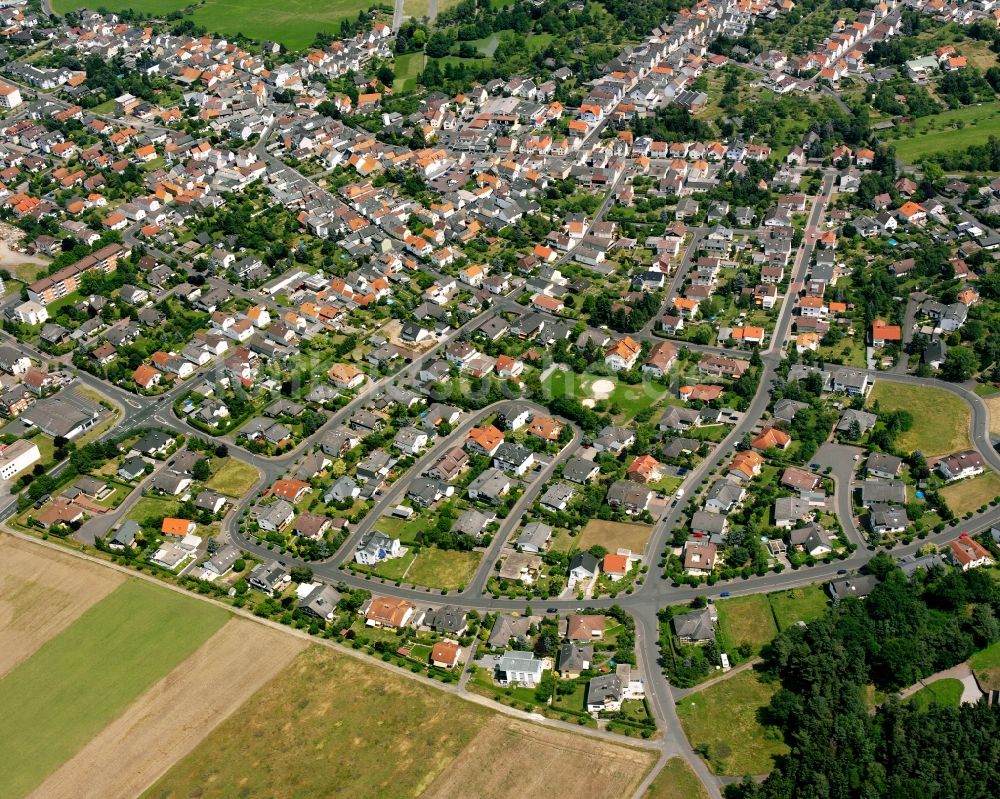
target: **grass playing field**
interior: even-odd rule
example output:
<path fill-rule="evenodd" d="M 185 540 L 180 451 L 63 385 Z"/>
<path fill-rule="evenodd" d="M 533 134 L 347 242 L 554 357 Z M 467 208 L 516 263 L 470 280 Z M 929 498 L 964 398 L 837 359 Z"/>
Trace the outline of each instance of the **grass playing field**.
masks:
<path fill-rule="evenodd" d="M 542 383 L 543 391 L 550 397 L 571 396 L 587 404 L 604 399 L 612 409 L 625 420 L 631 420 L 636 414 L 660 401 L 668 390 L 662 385 L 646 380 L 634 385 L 627 384 L 612 377 L 592 375 L 582 375 L 557 369 L 551 372 Z"/>
<path fill-rule="evenodd" d="M 901 434 L 897 441 L 900 448 L 906 452 L 921 450 L 925 456 L 943 455 L 970 447 L 969 430 L 971 413 L 968 404 L 959 397 L 944 389 L 879 380 L 870 393 L 868 405 L 872 405 L 877 401 L 881 410 L 906 410 L 913 416 L 913 424 L 911 429 Z"/>
<path fill-rule="evenodd" d="M 229 615 L 224 610 L 138 580 L 129 580 L 86 612 L 0 681 L 0 713 L 9 732 L 0 751 L 0 796 L 20 796 L 30 790 L 93 737 L 154 682 L 183 661 L 224 624 Z"/>
<path fill-rule="evenodd" d="M 761 683 L 753 670 L 740 672 L 705 689 L 686 697 L 678 703 L 677 712 L 688 739 L 695 748 L 707 747 L 707 762 L 715 773 L 725 775 L 764 774 L 771 771 L 774 757 L 790 751 L 777 732 L 766 730 L 758 720 L 758 711 L 768 704 L 779 685 Z"/>
<path fill-rule="evenodd" d="M 241 34 L 253 39 L 277 41 L 292 50 L 304 48 L 311 44 L 318 32 L 338 33 L 341 20 L 356 17 L 359 12 L 377 4 L 374 0 L 286 0 L 277 6 L 264 0 L 201 0 L 191 16 L 195 23 L 213 32 L 225 35 Z M 60 13 L 86 6 L 94 7 L 98 6 L 114 11 L 133 9 L 161 15 L 193 5 L 191 0 L 103 0 L 86 3 L 81 0 L 53 0 L 54 11 Z"/>

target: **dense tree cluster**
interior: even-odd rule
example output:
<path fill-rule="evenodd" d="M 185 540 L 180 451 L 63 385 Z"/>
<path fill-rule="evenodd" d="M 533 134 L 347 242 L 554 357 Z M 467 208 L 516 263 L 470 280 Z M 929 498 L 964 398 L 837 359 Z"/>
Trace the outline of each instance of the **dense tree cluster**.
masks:
<path fill-rule="evenodd" d="M 880 555 L 869 566 L 884 579 L 864 601 L 846 599 L 808 627 L 793 627 L 781 633 L 765 652 L 764 673 L 783 685 L 764 712 L 765 720 L 781 729 L 792 750 L 761 785 L 748 780 L 729 789 L 728 795 L 745 799 L 889 797 L 991 797 L 1000 793 L 1000 708 L 981 705 L 956 708 L 933 707 L 928 713 L 892 700 L 871 715 L 866 702 L 867 686 L 891 693 L 956 664 L 1000 638 L 1000 590 L 987 573 L 934 570 L 908 581 L 888 556 Z"/>

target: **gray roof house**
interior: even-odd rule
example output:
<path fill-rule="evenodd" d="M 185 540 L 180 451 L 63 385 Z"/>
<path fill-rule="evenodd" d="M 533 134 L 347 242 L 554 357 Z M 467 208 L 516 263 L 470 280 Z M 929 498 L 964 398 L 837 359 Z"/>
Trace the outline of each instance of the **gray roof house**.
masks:
<path fill-rule="evenodd" d="M 482 536 L 487 526 L 496 519 L 496 515 L 492 513 L 485 513 L 476 509 L 467 509 L 461 513 L 453 526 L 453 531 L 463 533 L 478 538 Z"/>
<path fill-rule="evenodd" d="M 105 541 L 111 549 L 120 550 L 133 546 L 136 536 L 140 531 L 140 527 L 137 522 L 130 520 L 125 520 Z"/>
<path fill-rule="evenodd" d="M 470 499 L 496 504 L 511 490 L 511 480 L 502 470 L 494 468 L 488 468 L 471 481 L 467 487 L 467 492 Z"/>
<path fill-rule="evenodd" d="M 242 554 L 238 548 L 230 544 L 228 544 L 216 552 L 211 558 L 204 563 L 202 567 L 205 571 L 213 573 L 219 576 L 226 574 L 232 567 L 236 560 L 240 558 Z"/>
<path fill-rule="evenodd" d="M 301 599 L 298 605 L 299 610 L 322 621 L 331 621 L 341 596 L 332 586 L 317 583 L 306 596 Z"/>
<path fill-rule="evenodd" d="M 449 604 L 435 610 L 429 610 L 424 617 L 424 625 L 435 631 L 459 636 L 467 629 L 467 612 L 461 608 Z"/>
<path fill-rule="evenodd" d="M 496 619 L 487 643 L 493 649 L 506 648 L 512 638 L 526 638 L 530 628 L 533 624 L 537 624 L 540 620 L 538 616 L 515 616 L 507 614 L 500 614 Z"/>
<path fill-rule="evenodd" d="M 526 525 L 518 537 L 515 545 L 520 551 L 525 552 L 537 553 L 544 550 L 552 535 L 552 528 L 548 525 L 538 522 L 533 522 Z"/>
<path fill-rule="evenodd" d="M 714 640 L 717 615 L 714 605 L 709 605 L 704 608 L 672 617 L 671 622 L 675 633 L 680 640 L 692 643 L 701 643 Z"/>
<path fill-rule="evenodd" d="M 290 576 L 287 570 L 276 561 L 268 563 L 260 563 L 252 570 L 248 578 L 249 587 L 272 596 L 283 589 L 290 581 Z"/>
<path fill-rule="evenodd" d="M 599 474 L 600 470 L 597 464 L 592 461 L 578 457 L 574 457 L 567 461 L 563 468 L 562 476 L 565 479 L 578 484 L 584 484 L 588 482 Z"/>
<path fill-rule="evenodd" d="M 861 503 L 865 508 L 869 508 L 876 503 L 885 503 L 901 505 L 906 503 L 906 488 L 904 482 L 897 480 L 883 480 L 875 478 L 866 478 L 862 484 L 861 489 Z"/>
<path fill-rule="evenodd" d="M 587 644 L 579 644 L 571 642 L 565 642 L 560 645 L 558 663 L 562 678 L 578 678 L 582 672 L 590 668 L 594 655 L 593 645 Z"/>
<path fill-rule="evenodd" d="M 355 499 L 359 496 L 361 491 L 360 486 L 354 479 L 345 474 L 332 484 L 324 494 L 324 502 L 329 503 L 337 503 Z"/>

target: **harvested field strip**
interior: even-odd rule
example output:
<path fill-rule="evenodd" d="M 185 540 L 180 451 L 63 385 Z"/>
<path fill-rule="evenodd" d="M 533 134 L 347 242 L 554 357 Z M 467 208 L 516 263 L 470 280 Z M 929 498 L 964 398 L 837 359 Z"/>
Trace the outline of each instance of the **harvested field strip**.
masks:
<path fill-rule="evenodd" d="M 114 571 L 5 535 L 0 538 L 0 678 L 5 675 L 30 656 L 47 641 L 68 626 L 92 605 L 111 593 L 125 578 Z"/>
<path fill-rule="evenodd" d="M 136 796 L 197 745 L 217 724 L 223 721 L 292 660 L 306 646 L 306 642 L 282 632 L 244 619 L 232 619 L 200 648 L 136 700 L 121 714 L 48 778 L 30 796 L 34 799 L 75 799 L 80 796 Z"/>
<path fill-rule="evenodd" d="M 495 716 L 422 796 L 426 799 L 449 799 L 456 796 L 473 796 L 491 799 L 521 799 L 525 796 L 585 796 L 589 799 L 613 799 L 630 796 L 657 759 L 654 753 L 609 743 L 500 716 Z M 524 763 L 533 760 L 540 767 L 525 769 Z M 506 754 L 501 758 L 494 757 L 498 751 Z"/>
<path fill-rule="evenodd" d="M 0 713 L 6 728 L 17 732 L 7 736 L 0 750 L 0 796 L 11 797 L 26 794 L 88 742 L 154 682 L 175 668 L 226 622 L 228 614 L 219 608 L 139 580 L 128 579 L 0 681 Z"/>
<path fill-rule="evenodd" d="M 274 799 L 392 799 L 418 796 L 477 734 L 492 713 L 488 710 L 373 665 L 313 645 L 300 654 L 293 662 L 217 728 L 192 752 L 176 764 L 143 795 L 157 799 L 178 799 L 244 796 Z M 475 791 L 462 790 L 460 796 L 476 796 Z"/>

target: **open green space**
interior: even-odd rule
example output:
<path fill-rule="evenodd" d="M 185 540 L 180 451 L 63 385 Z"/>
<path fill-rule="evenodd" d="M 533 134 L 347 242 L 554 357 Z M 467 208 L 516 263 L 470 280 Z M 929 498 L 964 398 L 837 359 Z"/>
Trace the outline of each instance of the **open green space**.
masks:
<path fill-rule="evenodd" d="M 398 93 L 413 92 L 416 88 L 417 80 L 424 67 L 425 57 L 423 52 L 418 51 L 399 56 L 395 58 L 392 66 L 395 76 L 393 87 L 394 92 Z"/>
<path fill-rule="evenodd" d="M 20 796 L 31 790 L 120 713 L 147 688 L 178 665 L 224 624 L 229 614 L 219 608 L 139 580 L 129 580 L 80 616 L 76 621 L 0 681 L 0 711 L 8 731 L 0 757 L 0 796 Z"/>
<path fill-rule="evenodd" d="M 408 519 L 404 519 L 394 516 L 383 516 L 374 524 L 377 530 L 400 540 L 404 545 L 415 543 L 416 535 L 428 529 L 433 520 L 420 513 L 415 513 Z"/>
<path fill-rule="evenodd" d="M 675 756 L 668 761 L 649 787 L 644 795 L 644 799 L 708 799 L 708 795 L 702 783 L 683 759 Z"/>
<path fill-rule="evenodd" d="M 180 504 L 171 498 L 147 496 L 140 499 L 126 514 L 125 518 L 141 523 L 151 523 L 155 520 L 175 515 Z"/>
<path fill-rule="evenodd" d="M 652 530 L 651 525 L 591 519 L 586 524 L 579 539 L 578 548 L 585 551 L 596 544 L 613 553 L 619 549 L 626 548 L 637 554 L 641 555 L 644 551 Z"/>
<path fill-rule="evenodd" d="M 373 566 L 369 567 L 359 567 L 363 570 L 368 570 L 374 575 L 393 581 L 401 581 L 404 577 L 412 564 L 416 556 L 410 548 L 401 556 L 384 560 Z"/>
<path fill-rule="evenodd" d="M 572 372 L 555 369 L 542 382 L 543 393 L 549 397 L 571 396 L 587 405 L 605 400 L 610 411 L 626 420 L 631 420 L 641 411 L 652 406 L 661 400 L 667 392 L 666 387 L 648 380 L 632 385 L 611 376 L 597 375 L 582 375 Z"/>
<path fill-rule="evenodd" d="M 800 621 L 808 623 L 821 617 L 826 611 L 828 604 L 828 598 L 821 585 L 811 585 L 805 587 L 792 589 L 767 595 L 779 630 L 783 630 Z"/>
<path fill-rule="evenodd" d="M 956 395 L 944 389 L 879 380 L 870 393 L 868 403 L 871 407 L 877 402 L 881 411 L 906 410 L 914 418 L 910 429 L 900 434 L 897 440 L 898 447 L 907 452 L 920 451 L 926 456 L 934 456 L 952 453 L 970 447 L 969 432 L 971 412 L 966 402 Z"/>
<path fill-rule="evenodd" d="M 406 581 L 414 584 L 432 588 L 453 589 L 466 586 L 474 575 L 482 556 L 480 552 L 472 551 L 444 550 L 433 547 L 424 547 L 419 553 L 406 575 Z"/>
<path fill-rule="evenodd" d="M 318 32 L 338 33 L 341 19 L 356 19 L 359 10 L 365 10 L 376 3 L 363 0 L 288 0 L 277 6 L 264 0 L 201 0 L 190 16 L 193 21 L 212 32 L 230 36 L 239 34 L 259 41 L 270 40 L 277 41 L 292 50 L 304 48 L 311 44 Z M 193 5 L 189 0 L 102 0 L 98 5 L 110 11 L 132 9 L 156 15 L 163 15 Z M 54 11 L 61 13 L 86 6 L 81 0 L 53 0 Z"/>
<path fill-rule="evenodd" d="M 771 641 L 777 633 L 775 621 L 767 597 L 761 594 L 754 594 L 720 601 L 716 603 L 719 619 L 719 630 L 726 647 L 736 647 L 744 643 L 749 643 L 757 654 L 763 645 Z"/>
<path fill-rule="evenodd" d="M 982 506 L 987 504 L 1000 495 L 1000 475 L 991 470 L 981 475 L 968 479 L 957 481 L 940 489 L 939 493 L 953 513 L 957 516 L 961 516 L 967 512 L 978 510 Z"/>
<path fill-rule="evenodd" d="M 950 110 L 919 118 L 912 122 L 898 128 L 899 137 L 889 140 L 896 149 L 897 158 L 912 163 L 937 152 L 962 150 L 974 145 L 986 144 L 990 137 L 997 136 L 1000 131 L 1000 101 Z"/>
<path fill-rule="evenodd" d="M 988 691 L 995 690 L 1000 690 L 1000 642 L 996 642 L 987 648 L 976 653 L 969 659 L 969 664 L 976 676 L 981 688 Z"/>
<path fill-rule="evenodd" d="M 952 707 L 959 707 L 964 686 L 960 680 L 948 678 L 931 683 L 920 689 L 906 700 L 922 710 L 926 710 L 932 705 L 940 705 Z"/>
<path fill-rule="evenodd" d="M 741 672 L 686 697 L 678 703 L 677 711 L 686 735 L 694 748 L 702 754 L 715 774 L 739 776 L 746 774 L 764 774 L 771 771 L 776 756 L 786 754 L 789 750 L 776 729 L 764 729 L 759 720 L 759 711 L 768 704 L 778 689 L 778 684 L 763 684 L 752 670 Z"/>
<path fill-rule="evenodd" d="M 249 491 L 260 477 L 256 468 L 249 464 L 227 456 L 206 484 L 207 488 L 235 498 L 241 497 Z"/>

